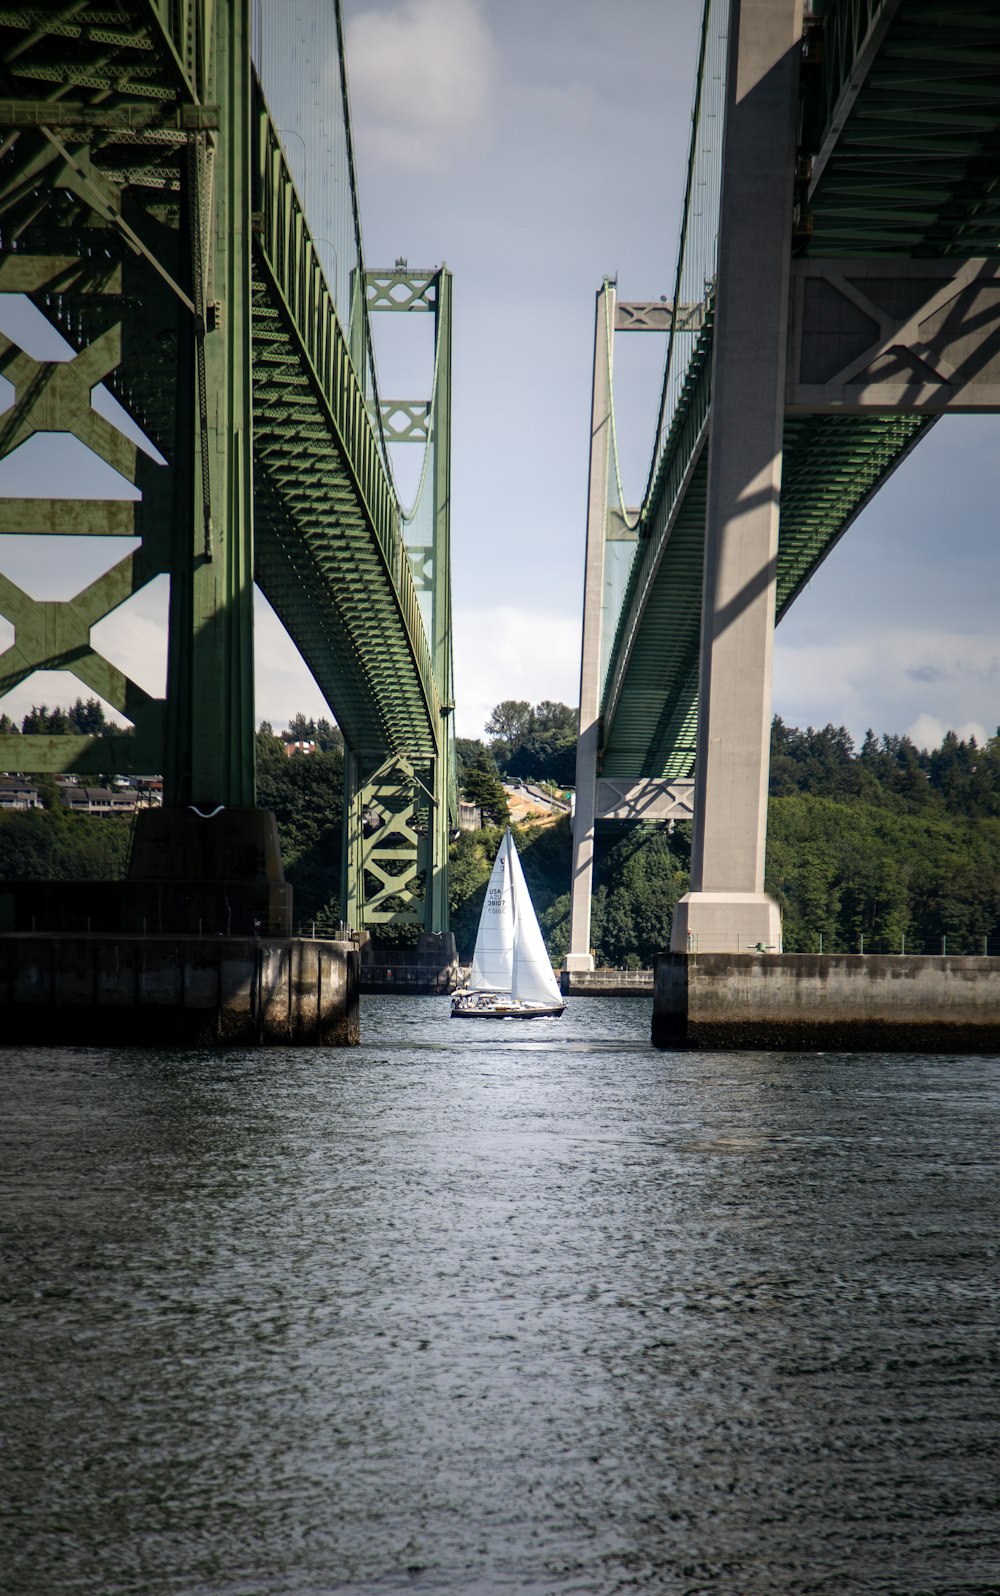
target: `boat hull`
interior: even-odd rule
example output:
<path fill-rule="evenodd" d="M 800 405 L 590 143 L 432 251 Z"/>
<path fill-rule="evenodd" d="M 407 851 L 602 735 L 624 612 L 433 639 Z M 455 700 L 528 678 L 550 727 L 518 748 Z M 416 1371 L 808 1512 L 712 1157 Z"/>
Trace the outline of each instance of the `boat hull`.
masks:
<path fill-rule="evenodd" d="M 566 1004 L 532 1004 L 504 999 L 494 1001 L 478 996 L 457 994 L 452 998 L 451 1017 L 495 1019 L 506 1018 L 518 1018 L 523 1019 L 560 1017 Z"/>

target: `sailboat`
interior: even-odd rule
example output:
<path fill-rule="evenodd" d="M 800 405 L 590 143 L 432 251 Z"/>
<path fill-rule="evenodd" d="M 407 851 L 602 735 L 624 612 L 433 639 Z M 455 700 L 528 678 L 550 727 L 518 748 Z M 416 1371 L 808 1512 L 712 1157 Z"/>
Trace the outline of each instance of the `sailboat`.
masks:
<path fill-rule="evenodd" d="M 509 827 L 505 832 L 491 874 L 481 915 L 470 975 L 467 985 L 452 996 L 451 1017 L 558 1017 L 566 1008 L 551 966 Z"/>

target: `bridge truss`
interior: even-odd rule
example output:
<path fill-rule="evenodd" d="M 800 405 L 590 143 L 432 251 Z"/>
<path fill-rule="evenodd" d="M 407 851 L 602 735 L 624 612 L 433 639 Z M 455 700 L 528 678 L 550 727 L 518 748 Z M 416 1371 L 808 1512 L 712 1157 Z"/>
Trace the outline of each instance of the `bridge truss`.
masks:
<path fill-rule="evenodd" d="M 451 633 L 448 553 L 451 311 L 450 276 L 443 267 L 423 275 L 420 304 L 434 313 L 436 381 L 423 415 L 427 462 L 414 549 L 393 479 L 369 333 L 373 283 L 362 262 L 339 8 L 315 8 L 332 63 L 339 215 L 312 227 L 251 56 L 268 76 L 267 27 L 252 41 L 250 0 L 86 0 L 70 7 L 30 5 L 0 15 L 0 293 L 25 295 L 67 342 L 69 359 L 33 360 L 9 337 L 0 338 L 0 373 L 14 386 L 13 404 L 0 418 L 0 459 L 40 433 L 69 433 L 120 475 L 131 498 L 77 499 L 69 482 L 46 484 L 37 497 L 0 500 L 2 533 L 133 539 L 129 552 L 69 601 L 40 602 L 0 574 L 0 612 L 14 627 L 14 640 L 0 656 L 0 698 L 39 669 L 68 670 L 132 723 L 130 736 L 0 736 L 0 767 L 27 771 L 164 772 L 164 806 L 247 810 L 254 805 L 253 585 L 255 578 L 300 651 L 346 737 L 349 773 L 343 902 L 357 926 L 397 919 L 447 929 L 447 832 L 453 815 Z M 100 652 L 92 629 L 161 574 L 170 584 L 166 697 L 149 695 Z M 392 789 L 392 847 L 356 842 L 380 804 L 378 781 Z M 102 390 L 120 406 L 113 418 L 93 401 Z"/>

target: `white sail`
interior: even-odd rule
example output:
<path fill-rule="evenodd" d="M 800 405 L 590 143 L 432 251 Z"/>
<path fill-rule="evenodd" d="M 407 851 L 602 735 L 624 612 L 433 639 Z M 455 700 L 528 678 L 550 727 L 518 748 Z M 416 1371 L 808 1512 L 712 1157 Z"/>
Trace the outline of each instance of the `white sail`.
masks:
<path fill-rule="evenodd" d="M 473 991 L 509 993 L 512 989 L 514 930 L 514 911 L 507 853 L 508 832 L 498 852 L 488 886 L 479 925 L 468 986 Z"/>
<path fill-rule="evenodd" d="M 529 1003 L 562 1004 L 562 999 L 529 894 L 518 855 L 508 830 L 505 838 L 509 854 L 509 872 L 514 914 L 513 961 L 511 988 L 513 998 Z"/>

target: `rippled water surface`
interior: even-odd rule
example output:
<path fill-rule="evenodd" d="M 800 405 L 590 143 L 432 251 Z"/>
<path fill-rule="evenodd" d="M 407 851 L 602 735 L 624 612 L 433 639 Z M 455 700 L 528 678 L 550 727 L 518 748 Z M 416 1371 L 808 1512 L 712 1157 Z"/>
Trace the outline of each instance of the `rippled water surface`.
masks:
<path fill-rule="evenodd" d="M 451 1021 L 442 999 L 366 999 L 360 1049 L 236 1054 L 0 1050 L 3 1401 L 0 1587 L 5 1596 L 318 1596 L 327 1592 L 703 1593 L 983 1593 L 1000 1591 L 1000 1471 L 997 1442 L 998 1059 L 816 1055 L 677 1055 L 651 1049 L 645 999 L 573 999 L 562 1021 Z"/>

